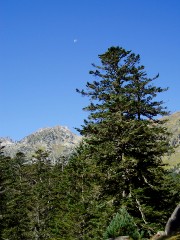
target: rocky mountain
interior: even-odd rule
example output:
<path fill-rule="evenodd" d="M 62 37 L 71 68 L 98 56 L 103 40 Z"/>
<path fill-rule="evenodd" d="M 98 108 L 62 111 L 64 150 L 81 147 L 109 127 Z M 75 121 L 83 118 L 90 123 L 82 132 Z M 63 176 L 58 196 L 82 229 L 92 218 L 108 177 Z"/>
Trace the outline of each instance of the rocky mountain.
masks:
<path fill-rule="evenodd" d="M 37 149 L 49 150 L 51 153 L 51 157 L 53 161 L 54 161 L 60 157 L 71 153 L 75 146 L 81 141 L 82 137 L 79 136 L 71 132 L 67 127 L 59 126 L 48 128 L 43 128 L 19 141 L 16 142 L 9 138 L 0 138 L 1 145 L 5 145 L 4 153 L 12 157 L 19 151 L 25 153 L 29 158 Z M 169 156 L 164 156 L 164 161 L 172 166 L 180 164 L 180 112 L 177 112 L 167 117 L 164 118 L 169 120 L 166 124 L 168 129 L 172 134 L 170 144 L 176 147 L 175 153 Z"/>
<path fill-rule="evenodd" d="M 67 127 L 59 126 L 54 126 L 56 127 L 43 128 L 38 130 L 37 132 L 33 133 L 19 141 L 16 141 L 16 142 L 9 138 L 0 138 L 1 145 L 5 147 L 4 148 L 3 150 L 4 154 L 12 157 L 18 152 L 22 152 L 26 154 L 27 158 L 31 157 L 34 152 L 39 149 L 46 150 L 50 151 L 50 155 L 52 159 L 54 161 L 60 157 L 60 156 L 64 156 L 70 154 L 77 144 L 81 141 L 81 137 L 71 132 Z"/>

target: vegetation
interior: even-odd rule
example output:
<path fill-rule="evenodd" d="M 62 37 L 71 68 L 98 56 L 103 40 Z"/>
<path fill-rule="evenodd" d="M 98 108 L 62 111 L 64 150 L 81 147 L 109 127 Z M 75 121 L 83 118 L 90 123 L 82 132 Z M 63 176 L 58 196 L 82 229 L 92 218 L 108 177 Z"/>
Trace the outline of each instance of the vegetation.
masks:
<path fill-rule="evenodd" d="M 114 238 L 120 236 L 128 236 L 133 239 L 136 240 L 140 239 L 140 235 L 132 217 L 128 214 L 127 210 L 123 207 L 122 207 L 118 213 L 115 216 L 108 227 L 104 235 L 104 239 Z"/>
<path fill-rule="evenodd" d="M 164 124 L 165 120 L 161 121 L 156 117 L 168 115 L 162 101 L 157 101 L 156 95 L 167 90 L 155 86 L 154 81 L 159 77 L 149 78 L 146 73 L 144 66 L 140 65 L 140 56 L 119 47 L 111 47 L 103 54 L 99 55 L 101 66 L 93 64 L 94 70 L 89 73 L 96 79 L 86 84 L 86 90 L 77 90 L 81 95 L 89 97 L 90 103 L 84 110 L 89 111 L 88 119 L 84 120 L 84 124 L 79 131 L 82 135 L 84 140 L 70 157 L 62 156 L 55 162 L 50 153 L 41 149 L 35 152 L 29 161 L 24 154 L 19 153 L 14 157 L 4 157 L 2 148 L 0 159 L 0 230 L 0 239 L 44 240 L 48 239 L 55 240 L 83 240 L 108 238 L 126 234 L 133 239 L 149 238 L 159 230 L 164 229 L 165 223 L 179 201 L 179 173 L 175 170 L 165 169 L 162 159 L 164 155 L 170 154 L 172 150 L 169 144 L 169 134 Z"/>
<path fill-rule="evenodd" d="M 144 66 L 140 65 L 140 56 L 119 47 L 112 47 L 105 53 L 99 56 L 101 62 L 101 66 L 92 65 L 96 69 L 90 72 L 95 78 L 94 82 L 86 84 L 86 90 L 76 90 L 81 94 L 90 98 L 90 104 L 83 109 L 90 112 L 88 120 L 85 120 L 80 133 L 87 137 L 86 143 L 89 147 L 89 152 L 86 159 L 90 158 L 94 161 L 101 175 L 100 188 L 100 195 L 104 202 L 110 201 L 116 212 L 122 205 L 126 205 L 129 213 L 135 218 L 136 224 L 148 234 L 164 223 L 166 216 L 164 209 L 168 210 L 169 207 L 166 200 L 169 194 L 168 188 L 162 188 L 166 173 L 163 167 L 162 156 L 168 153 L 172 150 L 169 144 L 169 134 L 162 121 L 157 120 L 157 116 L 168 114 L 163 106 L 163 101 L 156 101 L 156 95 L 166 90 L 156 86 L 152 83 L 157 79 L 158 75 L 152 79 L 147 77 Z M 157 222 L 160 224 L 158 227 Z"/>

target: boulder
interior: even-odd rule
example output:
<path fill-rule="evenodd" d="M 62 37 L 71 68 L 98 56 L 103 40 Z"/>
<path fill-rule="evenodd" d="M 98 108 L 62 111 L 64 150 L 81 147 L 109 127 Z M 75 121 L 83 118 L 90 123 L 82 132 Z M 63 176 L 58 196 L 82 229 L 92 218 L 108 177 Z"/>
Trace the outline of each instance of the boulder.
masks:
<path fill-rule="evenodd" d="M 175 235 L 180 232 L 180 204 L 178 204 L 178 205 L 175 209 L 170 218 L 169 218 L 167 223 L 165 227 L 165 232 L 167 236 L 171 236 Z"/>

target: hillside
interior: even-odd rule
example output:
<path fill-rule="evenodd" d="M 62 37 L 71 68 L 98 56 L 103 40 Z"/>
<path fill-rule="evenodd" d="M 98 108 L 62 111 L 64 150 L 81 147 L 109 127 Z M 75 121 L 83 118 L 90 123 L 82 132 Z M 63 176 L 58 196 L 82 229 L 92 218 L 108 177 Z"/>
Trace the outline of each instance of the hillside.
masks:
<path fill-rule="evenodd" d="M 5 155 L 8 155 L 12 157 L 18 152 L 22 152 L 26 154 L 29 158 L 36 150 L 40 149 L 47 150 L 51 152 L 51 155 L 53 162 L 61 156 L 68 155 L 73 149 L 80 141 L 81 137 L 71 132 L 67 127 L 59 126 L 54 126 L 56 127 L 43 128 L 34 133 L 33 133 L 19 141 L 16 141 L 16 142 L 9 138 L 1 138 L 0 137 L 1 145 L 5 146 L 4 151 Z"/>
<path fill-rule="evenodd" d="M 168 121 L 166 124 L 166 125 L 168 129 L 172 134 L 171 140 L 170 143 L 172 146 L 176 147 L 175 152 L 175 153 L 171 155 L 164 158 L 166 160 L 164 161 L 168 163 L 172 166 L 174 166 L 178 164 L 179 163 L 180 165 L 180 112 L 176 112 L 176 113 L 170 115 L 170 116 L 164 118 L 169 120 Z"/>

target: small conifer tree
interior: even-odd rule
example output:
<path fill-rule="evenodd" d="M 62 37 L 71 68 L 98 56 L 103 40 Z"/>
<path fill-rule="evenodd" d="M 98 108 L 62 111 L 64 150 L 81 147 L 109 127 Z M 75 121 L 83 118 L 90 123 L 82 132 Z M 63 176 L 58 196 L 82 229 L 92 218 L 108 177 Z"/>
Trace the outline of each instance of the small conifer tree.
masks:
<path fill-rule="evenodd" d="M 140 235 L 132 217 L 129 214 L 125 208 L 126 207 L 122 207 L 112 220 L 109 226 L 108 226 L 104 235 L 104 239 L 113 238 L 120 236 L 128 236 L 131 238 L 135 240 L 140 239 Z"/>

